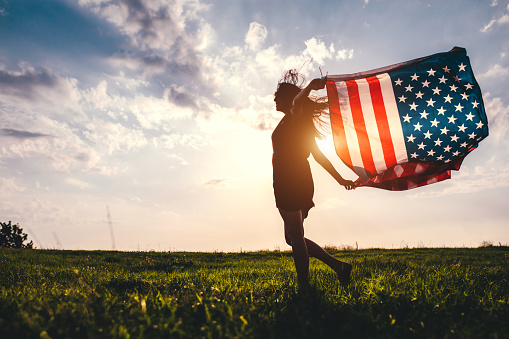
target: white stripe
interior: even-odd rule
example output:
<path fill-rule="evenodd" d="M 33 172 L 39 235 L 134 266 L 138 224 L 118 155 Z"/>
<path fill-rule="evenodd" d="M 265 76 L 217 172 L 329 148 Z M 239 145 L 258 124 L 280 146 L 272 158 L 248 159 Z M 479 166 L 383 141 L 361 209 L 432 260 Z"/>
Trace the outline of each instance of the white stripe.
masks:
<path fill-rule="evenodd" d="M 336 82 L 341 113 L 348 150 L 350 155 L 354 172 L 365 182 L 369 181 L 369 177 L 367 175 L 363 164 L 358 141 L 353 120 L 349 99 L 348 90 L 347 86 L 345 82 Z"/>
<path fill-rule="evenodd" d="M 391 79 L 388 73 L 377 75 L 381 87 L 382 95 L 386 109 L 387 117 L 390 131 L 395 153 L 396 160 L 398 164 L 404 163 L 408 162 L 408 157 L 400 118 L 394 93 Z"/>
<path fill-rule="evenodd" d="M 370 93 L 369 84 L 366 79 L 360 79 L 355 81 L 358 84 L 359 94 L 362 112 L 364 119 L 367 134 L 376 171 L 376 174 L 380 174 L 387 169 L 379 132 Z"/>

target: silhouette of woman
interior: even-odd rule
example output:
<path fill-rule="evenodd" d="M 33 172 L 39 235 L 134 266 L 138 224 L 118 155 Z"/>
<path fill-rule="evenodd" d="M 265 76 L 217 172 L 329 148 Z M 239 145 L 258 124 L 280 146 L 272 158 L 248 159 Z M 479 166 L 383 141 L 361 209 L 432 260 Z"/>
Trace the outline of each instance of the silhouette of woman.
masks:
<path fill-rule="evenodd" d="M 326 112 L 328 105 L 325 98 L 309 98 L 311 90 L 324 89 L 326 79 L 314 79 L 306 87 L 302 88 L 298 85 L 303 82 L 303 77 L 295 70 L 290 70 L 285 73 L 279 82 L 274 97 L 276 110 L 285 114 L 272 134 L 273 156 L 273 185 L 276 205 L 284 222 L 285 240 L 292 248 L 299 285 L 307 285 L 309 273 L 309 256 L 313 256 L 326 264 L 336 272 L 341 283 L 345 284 L 349 282 L 352 265 L 336 259 L 314 242 L 304 237 L 303 223 L 313 205 L 314 186 L 311 171 L 307 158 L 312 154 L 314 159 L 340 184 L 348 190 L 353 189 L 355 184 L 351 181 L 343 179 L 330 162 L 320 150 L 316 143 L 315 138 L 321 134 L 315 125 L 321 126 L 322 122 L 321 118 Z"/>

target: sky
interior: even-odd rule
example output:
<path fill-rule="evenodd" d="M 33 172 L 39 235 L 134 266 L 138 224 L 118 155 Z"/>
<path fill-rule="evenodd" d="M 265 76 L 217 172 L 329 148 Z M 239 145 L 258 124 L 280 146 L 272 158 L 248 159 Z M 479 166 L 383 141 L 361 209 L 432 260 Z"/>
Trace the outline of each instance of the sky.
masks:
<path fill-rule="evenodd" d="M 408 191 L 394 192 L 365 187 L 347 192 L 310 157 L 315 184 L 315 205 L 305 223 L 305 235 L 321 245 L 367 248 L 436 247 L 478 246 L 483 242 L 509 244 L 509 91 L 509 2 L 500 0 L 472 0 L 426 1 L 404 0 L 281 1 L 249 0 L 0 0 L 0 221 L 19 223 L 37 248 L 181 251 L 232 251 L 289 249 L 284 240 L 283 225 L 273 198 L 270 135 L 283 114 L 276 112 L 273 97 L 277 82 L 285 70 L 298 67 L 309 81 L 325 72 L 332 75 L 360 72 L 449 50 L 455 46 L 465 47 L 483 96 L 491 134 L 465 160 L 460 170 L 449 180 Z M 343 177 L 354 180 L 356 176 L 336 155 L 329 137 L 318 144 Z"/>

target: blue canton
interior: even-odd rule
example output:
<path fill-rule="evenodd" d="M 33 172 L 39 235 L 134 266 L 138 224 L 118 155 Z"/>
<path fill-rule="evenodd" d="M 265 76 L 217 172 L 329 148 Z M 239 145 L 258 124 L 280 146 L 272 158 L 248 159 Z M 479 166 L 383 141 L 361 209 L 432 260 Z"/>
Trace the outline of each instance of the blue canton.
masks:
<path fill-rule="evenodd" d="M 452 54 L 433 58 L 389 73 L 391 78 L 406 145 L 409 161 L 423 161 L 433 163 L 447 163 L 463 157 L 488 135 L 488 126 L 480 89 L 474 77 L 468 57 L 464 54 Z"/>

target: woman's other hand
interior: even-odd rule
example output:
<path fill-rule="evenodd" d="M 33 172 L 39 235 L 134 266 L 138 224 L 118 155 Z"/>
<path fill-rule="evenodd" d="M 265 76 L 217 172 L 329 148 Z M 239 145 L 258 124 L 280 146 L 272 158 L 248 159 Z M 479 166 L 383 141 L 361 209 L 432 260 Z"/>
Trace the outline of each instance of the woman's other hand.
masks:
<path fill-rule="evenodd" d="M 356 188 L 356 186 L 354 182 L 350 180 L 343 180 L 340 184 L 345 187 L 346 190 L 351 190 Z"/>

